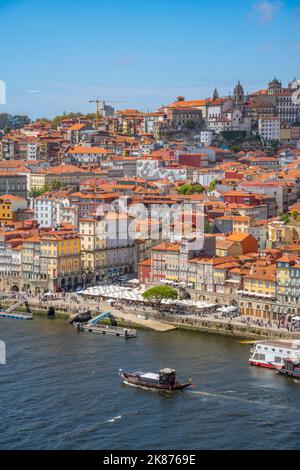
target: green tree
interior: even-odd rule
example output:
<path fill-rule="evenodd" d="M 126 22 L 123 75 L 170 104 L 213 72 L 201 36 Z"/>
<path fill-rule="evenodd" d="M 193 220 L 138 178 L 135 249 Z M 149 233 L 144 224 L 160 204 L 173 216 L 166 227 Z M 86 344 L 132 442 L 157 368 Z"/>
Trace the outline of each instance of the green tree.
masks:
<path fill-rule="evenodd" d="M 208 192 L 211 192 L 215 190 L 217 183 L 218 185 L 218 181 L 219 180 L 215 179 L 209 184 Z"/>
<path fill-rule="evenodd" d="M 292 218 L 296 220 L 298 215 L 298 212 L 296 210 L 292 210 L 291 213 Z"/>
<path fill-rule="evenodd" d="M 185 184 L 181 186 L 176 190 L 178 194 L 189 195 L 195 194 L 198 193 L 203 193 L 204 191 L 204 187 L 198 183 L 194 183 L 196 184 Z"/>
<path fill-rule="evenodd" d="M 290 219 L 289 218 L 289 214 L 285 213 L 281 215 L 280 218 L 281 221 L 285 223 L 283 224 L 288 224 Z"/>
<path fill-rule="evenodd" d="M 196 125 L 195 121 L 194 121 L 190 119 L 191 120 L 187 120 L 184 125 L 184 126 L 189 129 L 193 129 L 197 126 Z"/>
<path fill-rule="evenodd" d="M 40 196 L 46 192 L 48 192 L 50 189 L 48 184 L 46 184 L 42 187 L 44 188 L 33 188 L 28 192 L 28 196 L 31 198 L 36 198 Z"/>
<path fill-rule="evenodd" d="M 52 191 L 58 190 L 62 187 L 62 183 L 58 180 L 55 180 L 51 182 L 50 186 L 50 190 L 54 190 Z"/>
<path fill-rule="evenodd" d="M 0 113 L 0 129 L 4 129 L 11 126 L 12 120 L 12 115 L 11 115 L 7 113 Z"/>
<path fill-rule="evenodd" d="M 77 118 L 82 116 L 82 113 L 79 112 L 75 113 L 72 112 L 68 113 L 64 112 L 62 115 L 58 115 L 53 118 L 52 122 L 52 126 L 54 127 L 58 127 L 62 120 L 66 119 L 70 119 Z"/>
<path fill-rule="evenodd" d="M 35 122 L 38 123 L 51 123 L 51 120 L 45 117 L 40 117 L 42 118 L 37 118 Z"/>
<path fill-rule="evenodd" d="M 178 297 L 178 293 L 175 289 L 168 286 L 157 286 L 150 288 L 143 293 L 142 295 L 145 300 L 155 303 L 159 304 L 163 301 L 161 300 L 167 299 L 176 300 Z"/>
<path fill-rule="evenodd" d="M 85 115 L 85 118 L 88 120 L 94 121 L 96 117 L 95 113 L 89 113 Z"/>

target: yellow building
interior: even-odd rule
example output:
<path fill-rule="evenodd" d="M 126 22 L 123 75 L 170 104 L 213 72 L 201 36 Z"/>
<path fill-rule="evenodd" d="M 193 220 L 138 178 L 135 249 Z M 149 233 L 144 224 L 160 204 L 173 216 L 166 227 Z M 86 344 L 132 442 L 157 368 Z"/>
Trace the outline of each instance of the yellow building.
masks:
<path fill-rule="evenodd" d="M 29 192 L 33 190 L 34 189 L 39 190 L 43 188 L 45 186 L 46 182 L 46 178 L 45 174 L 41 174 L 37 173 L 35 174 L 31 173 L 33 174 L 29 174 L 28 179 L 28 188 L 27 186 L 28 192 Z"/>
<path fill-rule="evenodd" d="M 263 295 L 267 297 L 276 297 L 277 281 L 277 275 L 275 266 L 271 266 L 269 267 L 254 267 L 249 274 L 245 275 L 243 279 L 243 290 L 245 291 Z"/>
<path fill-rule="evenodd" d="M 294 226 L 285 224 L 281 221 L 276 221 L 268 223 L 268 248 L 277 248 L 281 244 L 291 244 L 295 241 L 299 239 L 299 235 L 298 232 Z"/>
<path fill-rule="evenodd" d="M 239 242 L 226 239 L 222 239 L 224 240 L 217 240 L 216 245 L 216 256 L 220 257 L 224 257 L 231 256 L 236 257 L 243 254 L 243 249 L 240 243 Z"/>
<path fill-rule="evenodd" d="M 106 237 L 107 223 L 105 220 L 98 218 L 84 218 L 79 221 L 79 229 L 81 244 L 81 255 L 82 265 L 85 270 L 91 273 L 92 276 L 95 276 L 95 280 L 97 281 L 105 275 L 105 269 L 107 265 L 106 252 Z"/>
<path fill-rule="evenodd" d="M 291 139 L 291 128 L 286 126 L 287 127 L 281 127 L 280 132 L 280 140 L 283 141 L 290 141 Z"/>
<path fill-rule="evenodd" d="M 65 231 L 52 231 L 41 235 L 40 250 L 40 257 L 41 275 L 46 277 L 49 282 L 49 288 L 54 289 L 69 290 L 81 284 L 81 254 L 80 237 L 78 233 L 74 231 Z"/>
<path fill-rule="evenodd" d="M 247 216 L 232 216 L 231 219 L 233 223 L 233 232 L 247 232 L 251 222 L 251 217 Z"/>
<path fill-rule="evenodd" d="M 300 257 L 290 257 L 284 256 L 277 260 L 277 298 L 280 302 L 284 302 L 288 304 L 300 304 Z"/>
<path fill-rule="evenodd" d="M 27 208 L 27 204 L 26 200 L 18 196 L 10 195 L 2 195 L 4 196 L 0 196 L 0 223 L 10 222 L 16 220 L 17 211 L 19 210 L 23 210 Z"/>

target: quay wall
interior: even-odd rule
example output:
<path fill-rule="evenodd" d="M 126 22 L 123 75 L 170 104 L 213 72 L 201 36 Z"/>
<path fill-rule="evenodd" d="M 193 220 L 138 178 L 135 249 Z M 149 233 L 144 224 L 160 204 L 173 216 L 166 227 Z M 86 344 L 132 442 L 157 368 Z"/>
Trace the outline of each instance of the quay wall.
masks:
<path fill-rule="evenodd" d="M 159 313 L 152 310 L 151 313 L 147 312 L 149 316 L 159 321 L 174 325 L 177 329 L 181 329 L 210 334 L 215 334 L 230 337 L 235 337 L 249 340 L 278 338 L 285 339 L 300 339 L 300 332 L 291 332 L 269 328 L 257 327 L 253 325 L 244 325 L 237 323 L 219 320 L 212 320 L 205 318 L 194 318 L 183 316 Z M 46 306 L 41 305 L 29 307 L 33 316 L 47 316 L 49 305 Z M 55 318 L 62 319 L 68 321 L 71 316 L 74 312 L 70 310 L 63 311 L 56 308 Z M 127 322 L 123 319 L 119 318 L 117 323 L 121 326 L 139 329 L 148 329 L 135 322 Z M 2 310 L 10 306 L 11 302 L 1 302 Z M 24 307 L 20 307 L 15 312 L 25 313 Z M 128 309 L 128 313 L 136 314 L 136 310 Z"/>
<path fill-rule="evenodd" d="M 165 321 L 170 324 L 174 325 L 179 329 L 193 330 L 209 334 L 216 334 L 231 337 L 237 337 L 243 339 L 269 339 L 273 338 L 290 339 L 300 339 L 300 332 L 290 332 L 268 328 L 258 327 L 251 325 L 250 326 L 219 320 L 210 320 L 206 318 L 187 318 L 183 316 L 163 315 L 159 315 L 158 317 L 161 321 Z"/>

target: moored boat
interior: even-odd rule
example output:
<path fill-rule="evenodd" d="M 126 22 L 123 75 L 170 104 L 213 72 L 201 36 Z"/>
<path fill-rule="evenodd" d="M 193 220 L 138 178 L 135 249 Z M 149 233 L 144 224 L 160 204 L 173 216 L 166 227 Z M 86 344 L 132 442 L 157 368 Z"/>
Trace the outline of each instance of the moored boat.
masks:
<path fill-rule="evenodd" d="M 135 386 L 146 389 L 154 390 L 175 391 L 180 390 L 192 385 L 191 378 L 189 381 L 181 383 L 176 380 L 176 370 L 168 368 L 164 368 L 159 371 L 159 373 L 145 372 L 147 373 L 138 371 L 131 373 L 125 372 L 120 369 L 119 374 L 125 384 Z"/>
<path fill-rule="evenodd" d="M 267 340 L 265 341 L 257 341 L 251 349 L 249 360 L 250 365 L 269 368 L 273 369 L 277 369 L 282 367 L 284 363 L 284 359 L 288 357 L 294 360 L 300 360 L 300 340 Z"/>
<path fill-rule="evenodd" d="M 287 376 L 295 378 L 300 379 L 300 359 L 284 358 L 283 362 L 283 366 L 279 367 L 276 367 L 276 370 L 280 373 Z"/>

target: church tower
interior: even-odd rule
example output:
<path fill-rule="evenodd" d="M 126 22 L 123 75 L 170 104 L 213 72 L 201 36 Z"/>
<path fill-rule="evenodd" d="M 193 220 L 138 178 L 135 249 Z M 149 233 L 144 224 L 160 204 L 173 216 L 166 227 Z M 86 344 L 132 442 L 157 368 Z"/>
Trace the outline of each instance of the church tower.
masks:
<path fill-rule="evenodd" d="M 236 109 L 238 109 L 243 112 L 244 108 L 245 97 L 244 90 L 243 86 L 239 83 L 241 82 L 239 80 L 238 83 L 234 89 L 234 104 Z"/>
<path fill-rule="evenodd" d="M 217 88 L 214 89 L 214 90 L 212 99 L 215 100 L 217 100 L 219 98 L 219 94 Z"/>

